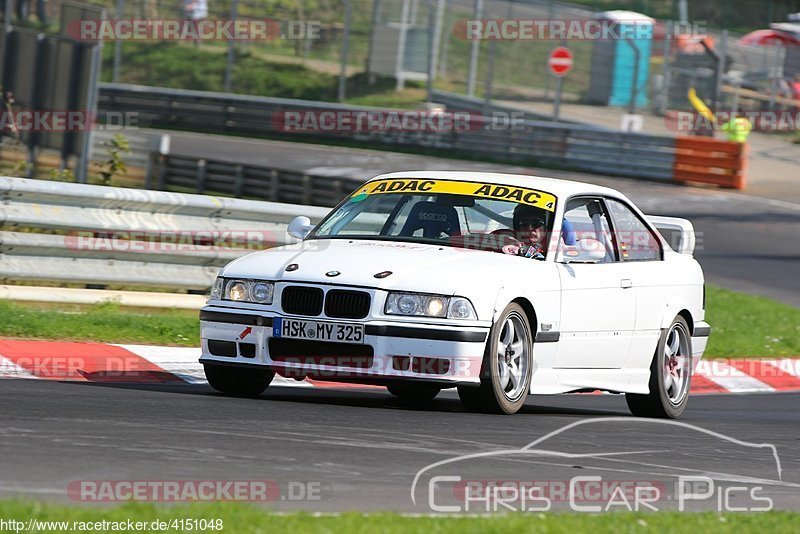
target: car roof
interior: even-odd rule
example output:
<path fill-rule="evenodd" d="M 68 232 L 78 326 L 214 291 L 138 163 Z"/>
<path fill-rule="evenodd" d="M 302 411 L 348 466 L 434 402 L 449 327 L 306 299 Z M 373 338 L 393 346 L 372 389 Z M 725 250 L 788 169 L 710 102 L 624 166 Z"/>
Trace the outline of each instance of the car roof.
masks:
<path fill-rule="evenodd" d="M 582 182 L 528 175 L 466 171 L 405 171 L 379 175 L 368 181 L 387 179 L 416 179 L 455 180 L 482 183 L 487 183 L 530 188 L 553 194 L 557 197 L 561 198 L 577 194 L 587 194 L 608 195 L 616 197 L 625 198 L 619 191 L 601 186 Z"/>

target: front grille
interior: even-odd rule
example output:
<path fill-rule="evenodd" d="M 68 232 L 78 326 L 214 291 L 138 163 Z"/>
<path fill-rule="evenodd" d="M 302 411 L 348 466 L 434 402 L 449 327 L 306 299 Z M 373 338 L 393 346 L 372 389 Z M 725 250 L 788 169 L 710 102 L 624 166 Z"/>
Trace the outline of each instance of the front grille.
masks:
<path fill-rule="evenodd" d="M 330 290 L 325 297 L 325 314 L 329 317 L 353 319 L 361 319 L 368 315 L 370 307 L 370 297 L 369 293 L 359 291 L 339 290 Z"/>
<path fill-rule="evenodd" d="M 297 315 L 316 316 L 321 314 L 323 303 L 323 293 L 322 289 L 310 287 L 298 286 L 289 286 L 284 289 L 281 296 L 281 305 L 284 312 Z"/>
<path fill-rule="evenodd" d="M 373 348 L 369 345 L 358 344 L 332 343 L 298 339 L 270 338 L 268 345 L 270 357 L 273 361 L 301 365 L 324 365 L 368 369 L 373 365 L 374 353 Z"/>

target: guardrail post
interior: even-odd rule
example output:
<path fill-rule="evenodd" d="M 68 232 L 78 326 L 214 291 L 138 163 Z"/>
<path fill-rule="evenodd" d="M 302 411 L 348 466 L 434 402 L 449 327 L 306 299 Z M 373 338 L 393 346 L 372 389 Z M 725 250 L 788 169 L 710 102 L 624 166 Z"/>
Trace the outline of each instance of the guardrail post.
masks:
<path fill-rule="evenodd" d="M 144 187 L 148 190 L 152 188 L 152 177 L 154 170 L 158 164 L 158 156 L 155 152 L 151 151 L 148 155 L 145 170 L 145 182 Z"/>
<path fill-rule="evenodd" d="M 162 191 L 166 189 L 166 185 L 168 172 L 169 160 L 169 156 L 160 156 L 160 166 L 158 176 L 157 185 L 156 189 Z"/>
<path fill-rule="evenodd" d="M 235 170 L 234 196 L 240 199 L 243 195 L 244 183 L 244 169 L 242 165 L 236 165 Z"/>
<path fill-rule="evenodd" d="M 207 171 L 207 165 L 206 160 L 200 159 L 197 163 L 197 180 L 196 189 L 197 193 L 202 194 L 205 192 L 205 186 Z"/>
<path fill-rule="evenodd" d="M 275 168 L 270 171 L 270 183 L 269 200 L 275 202 L 278 200 L 278 193 L 279 187 L 278 172 Z"/>

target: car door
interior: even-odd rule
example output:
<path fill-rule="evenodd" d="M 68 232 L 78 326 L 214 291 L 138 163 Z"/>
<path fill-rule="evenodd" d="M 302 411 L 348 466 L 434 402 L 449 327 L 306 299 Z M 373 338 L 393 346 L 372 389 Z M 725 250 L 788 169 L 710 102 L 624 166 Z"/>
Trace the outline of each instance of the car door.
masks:
<path fill-rule="evenodd" d="M 574 245 L 566 245 L 562 236 L 556 260 L 562 288 L 561 305 L 560 337 L 556 358 L 556 368 L 622 368 L 627 361 L 636 317 L 636 297 L 632 290 L 628 265 L 621 261 L 611 230 L 610 217 L 603 201 L 597 197 L 572 198 L 567 204 L 564 217 L 574 228 L 577 240 Z"/>
<path fill-rule="evenodd" d="M 649 227 L 636 211 L 621 199 L 606 198 L 605 202 L 608 208 L 622 260 L 627 265 L 637 304 L 637 309 L 631 353 L 651 356 L 659 338 L 662 315 L 670 299 L 675 292 L 674 269 L 664 260 L 663 245 L 654 230 Z"/>

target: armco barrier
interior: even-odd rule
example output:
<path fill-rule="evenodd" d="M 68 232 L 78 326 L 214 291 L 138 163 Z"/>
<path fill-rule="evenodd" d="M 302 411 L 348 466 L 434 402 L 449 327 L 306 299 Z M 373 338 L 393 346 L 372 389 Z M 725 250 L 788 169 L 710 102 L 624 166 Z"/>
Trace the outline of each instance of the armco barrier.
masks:
<path fill-rule="evenodd" d="M 236 197 L 245 197 L 283 203 L 322 206 L 334 206 L 347 194 L 361 183 L 357 180 L 334 176 L 316 175 L 264 166 L 244 165 L 212 159 L 170 155 L 156 157 L 155 172 L 156 180 L 148 180 L 148 186 L 161 190 L 229 195 Z"/>
<path fill-rule="evenodd" d="M 292 242 L 285 230 L 289 221 L 297 215 L 305 215 L 317 222 L 328 212 L 327 208 L 184 194 L 14 178 L 0 177 L 0 224 L 8 230 L 0 231 L 0 281 L 40 281 L 95 285 L 139 286 L 204 291 L 211 286 L 221 266 L 251 250 L 234 247 L 233 238 L 261 248 Z M 209 244 L 212 236 L 226 240 L 222 246 Z"/>
<path fill-rule="evenodd" d="M 676 151 L 673 180 L 679 182 L 697 182 L 717 185 L 729 188 L 744 189 L 746 185 L 745 175 L 746 161 L 746 145 L 728 141 L 723 141 L 700 137 L 677 137 L 676 142 Z"/>
<path fill-rule="evenodd" d="M 713 142 L 714 151 L 706 159 L 687 159 L 692 164 L 675 161 L 677 157 L 693 158 L 694 143 L 665 136 L 623 132 L 584 124 L 530 120 L 533 116 L 529 114 L 512 128 L 500 127 L 475 111 L 480 105 L 479 101 L 451 93 L 437 92 L 435 96 L 447 104 L 449 111 L 472 111 L 470 127 L 467 131 L 318 131 L 299 133 L 282 132 L 272 123 L 275 116 L 288 110 L 315 113 L 322 111 L 346 112 L 386 112 L 377 108 L 308 101 L 119 84 L 101 84 L 99 101 L 101 110 L 139 113 L 140 124 L 163 128 L 191 129 L 240 135 L 269 136 L 302 141 L 350 142 L 383 147 L 407 147 L 472 157 L 477 156 L 510 163 L 536 163 L 618 176 L 665 181 L 698 181 L 730 187 L 744 187 L 741 169 L 727 169 L 732 163 L 718 154 L 732 155 L 740 148 L 724 141 Z M 275 181 L 275 172 L 290 173 L 266 167 L 242 166 L 222 161 L 219 155 L 217 161 L 176 157 L 166 162 L 174 171 L 175 179 L 184 178 L 183 190 L 211 191 L 248 197 L 248 187 L 257 190 Z M 326 182 L 334 183 L 338 178 L 321 177 L 311 188 L 291 201 L 304 202 L 302 195 L 317 195 Z M 514 112 L 512 108 L 491 106 L 493 112 Z M 740 171 L 729 179 L 723 169 Z M 171 188 L 170 178 L 161 181 L 162 188 Z M 223 183 L 235 185 L 232 189 L 219 190 Z M 330 203 L 331 199 L 313 200 L 309 203 Z M 697 146 L 708 140 L 700 138 Z"/>

